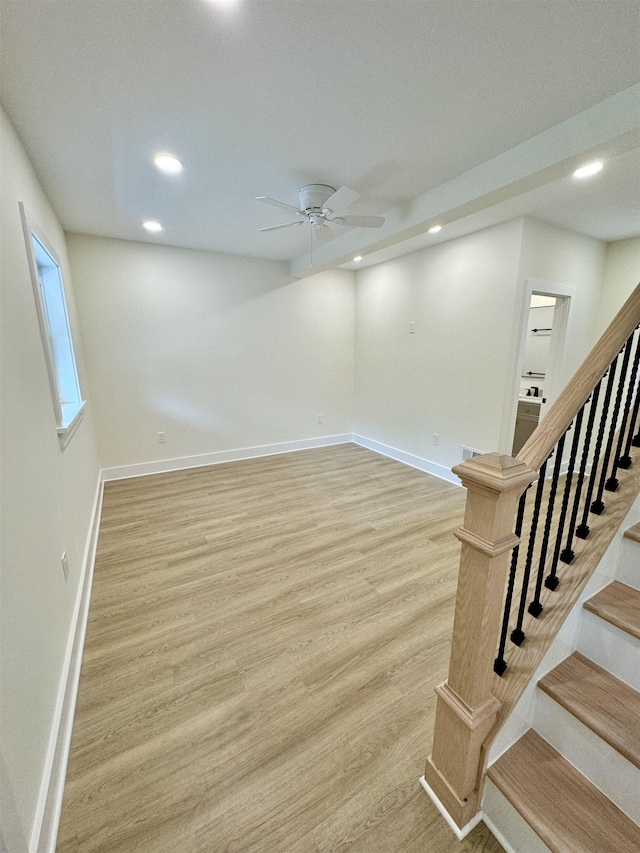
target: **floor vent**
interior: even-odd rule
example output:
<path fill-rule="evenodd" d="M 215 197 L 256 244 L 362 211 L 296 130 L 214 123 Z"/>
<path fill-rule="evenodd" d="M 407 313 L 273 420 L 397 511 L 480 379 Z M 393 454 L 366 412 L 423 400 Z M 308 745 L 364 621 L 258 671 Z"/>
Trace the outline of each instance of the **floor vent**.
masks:
<path fill-rule="evenodd" d="M 470 458 L 478 456 L 483 455 L 483 452 L 466 446 L 462 446 L 462 460 L 464 461 Z"/>

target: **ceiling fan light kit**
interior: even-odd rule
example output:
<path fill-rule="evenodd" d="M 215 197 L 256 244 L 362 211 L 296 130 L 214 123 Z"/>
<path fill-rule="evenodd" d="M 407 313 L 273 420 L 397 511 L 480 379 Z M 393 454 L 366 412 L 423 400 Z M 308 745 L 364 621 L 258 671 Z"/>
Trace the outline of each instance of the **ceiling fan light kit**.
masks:
<path fill-rule="evenodd" d="M 359 198 L 359 194 L 345 186 L 336 191 L 332 186 L 321 184 L 310 184 L 298 189 L 298 207 L 267 197 L 257 197 L 257 200 L 286 210 L 302 218 L 291 222 L 259 229 L 261 233 L 295 226 L 309 222 L 319 241 L 324 242 L 334 236 L 328 223 L 350 227 L 367 227 L 380 228 L 384 223 L 386 218 L 379 216 L 345 215 L 334 215 L 334 211 L 341 211 L 347 209 Z"/>

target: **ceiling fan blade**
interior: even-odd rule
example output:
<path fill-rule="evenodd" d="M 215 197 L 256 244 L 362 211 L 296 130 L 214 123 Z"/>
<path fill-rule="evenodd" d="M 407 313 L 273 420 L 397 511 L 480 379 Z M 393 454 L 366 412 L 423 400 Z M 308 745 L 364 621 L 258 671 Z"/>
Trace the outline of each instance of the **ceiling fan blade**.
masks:
<path fill-rule="evenodd" d="M 321 226 L 314 228 L 318 243 L 325 243 L 332 239 L 334 235 L 329 226 L 325 224 Z"/>
<path fill-rule="evenodd" d="M 259 229 L 260 232 L 265 232 L 277 230 L 284 228 L 305 224 L 303 220 L 298 220 L 296 221 Z"/>
<path fill-rule="evenodd" d="M 323 207 L 335 211 L 340 211 L 345 210 L 351 206 L 361 195 L 347 187 L 343 186 L 330 196 L 325 203 Z"/>
<path fill-rule="evenodd" d="M 283 202 L 273 199 L 269 197 L 256 197 L 256 200 L 281 208 L 290 211 L 292 211 L 304 217 L 304 212 L 293 206 Z"/>
<path fill-rule="evenodd" d="M 379 228 L 385 223 L 385 217 L 376 216 L 348 215 L 344 216 L 336 217 L 333 221 L 341 225 Z"/>

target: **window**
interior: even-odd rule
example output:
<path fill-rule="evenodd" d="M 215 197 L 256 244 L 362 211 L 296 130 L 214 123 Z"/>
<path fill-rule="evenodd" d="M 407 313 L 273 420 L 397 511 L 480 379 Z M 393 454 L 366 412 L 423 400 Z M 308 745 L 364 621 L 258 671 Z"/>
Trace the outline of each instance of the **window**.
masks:
<path fill-rule="evenodd" d="M 76 364 L 68 316 L 61 268 L 54 252 L 40 231 L 29 221 L 22 203 L 21 212 L 40 328 L 52 392 L 58 434 L 62 447 L 65 447 L 79 424 L 85 404 L 81 397 Z"/>

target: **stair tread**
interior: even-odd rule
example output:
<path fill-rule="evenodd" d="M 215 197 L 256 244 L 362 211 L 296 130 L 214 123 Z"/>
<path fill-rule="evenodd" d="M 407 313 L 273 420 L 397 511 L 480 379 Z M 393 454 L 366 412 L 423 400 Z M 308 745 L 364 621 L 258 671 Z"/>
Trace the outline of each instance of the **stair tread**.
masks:
<path fill-rule="evenodd" d="M 614 581 L 590 599 L 584 603 L 584 608 L 640 640 L 640 591 L 618 581 Z"/>
<path fill-rule="evenodd" d="M 539 687 L 626 758 L 640 769 L 640 693 L 613 676 L 578 652 L 574 652 L 537 683 Z"/>
<path fill-rule="evenodd" d="M 638 522 L 624 532 L 624 537 L 636 542 L 640 542 L 640 522 Z"/>
<path fill-rule="evenodd" d="M 636 853 L 640 848 L 640 828 L 623 813 L 541 737 L 532 728 L 502 756 L 488 771 L 489 778 L 554 853 Z"/>

